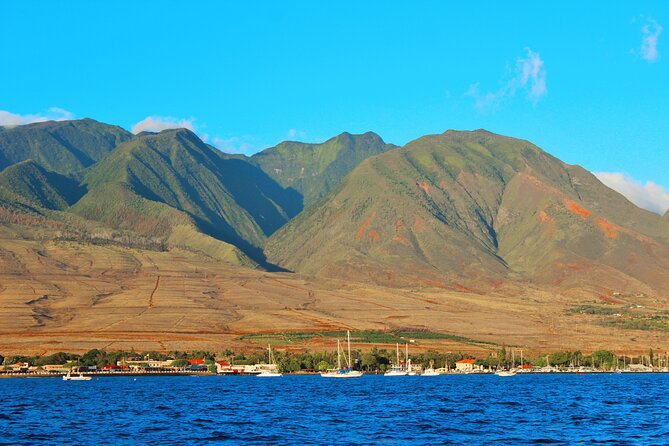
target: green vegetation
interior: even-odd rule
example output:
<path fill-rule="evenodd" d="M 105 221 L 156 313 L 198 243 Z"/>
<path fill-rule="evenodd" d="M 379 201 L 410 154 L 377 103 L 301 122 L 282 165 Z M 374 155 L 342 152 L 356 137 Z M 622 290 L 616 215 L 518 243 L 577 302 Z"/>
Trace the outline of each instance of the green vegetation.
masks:
<path fill-rule="evenodd" d="M 319 202 L 309 207 L 271 236 L 264 249 L 269 260 L 293 271 L 392 286 L 415 287 L 431 286 L 451 289 L 480 288 L 483 277 L 506 281 L 511 276 L 542 283 L 556 283 L 565 288 L 619 282 L 622 276 L 631 276 L 658 290 L 665 289 L 669 280 L 668 255 L 654 252 L 662 261 L 638 253 L 645 252 L 643 238 L 625 236 L 627 229 L 651 238 L 664 246 L 669 240 L 669 228 L 661 217 L 639 209 L 602 184 L 592 174 L 577 166 L 569 166 L 528 142 L 480 130 L 469 132 L 449 131 L 440 135 L 428 135 L 410 142 L 400 150 L 391 150 L 364 160 Z M 593 278 L 590 265 L 600 265 L 605 272 Z"/>
<path fill-rule="evenodd" d="M 91 119 L 73 121 L 43 122 L 2 129 L 0 133 L 0 170 L 17 163 L 31 159 L 50 171 L 71 176 L 92 165 L 101 159 L 119 144 L 132 138 L 131 134 L 119 127 L 100 123 Z"/>
<path fill-rule="evenodd" d="M 282 186 L 299 192 L 303 199 L 305 208 L 319 200 L 340 183 L 343 178 L 361 162 L 371 156 L 396 148 L 394 145 L 385 143 L 378 135 L 369 132 L 361 135 L 341 134 L 321 144 L 310 144 L 290 141 L 281 143 L 275 147 L 267 149 L 251 157 L 250 161 L 258 166 Z"/>
<path fill-rule="evenodd" d="M 47 171 L 32 160 L 28 160 L 13 165 L 0 172 L 0 196 L 19 201 L 23 201 L 32 206 L 55 210 L 63 210 L 76 202 L 83 194 L 85 190 L 79 186 L 77 180 L 52 172 Z"/>
<path fill-rule="evenodd" d="M 228 157 L 204 144 L 196 135 L 185 129 L 163 131 L 158 134 L 142 134 L 121 145 L 87 172 L 84 181 L 89 191 L 71 210 L 86 218 L 104 222 L 111 226 L 131 230 L 147 236 L 169 238 L 177 225 L 190 225 L 202 233 L 235 246 L 262 263 L 260 248 L 266 238 L 299 210 L 299 198 L 295 192 L 283 189 L 257 167 L 242 159 Z"/>
<path fill-rule="evenodd" d="M 476 340 L 460 336 L 428 331 L 408 331 L 404 330 L 384 331 L 377 331 L 363 330 L 351 333 L 351 340 L 355 343 L 383 344 L 406 343 L 410 340 L 431 339 L 446 339 L 464 343 L 475 344 L 495 345 L 494 343 Z M 316 338 L 334 338 L 345 339 L 347 335 L 347 331 L 322 331 L 320 332 L 286 332 L 263 334 L 249 334 L 241 337 L 242 340 L 252 340 L 262 344 L 268 344 L 283 345 L 298 341 L 309 340 Z"/>
<path fill-rule="evenodd" d="M 601 315 L 611 315 L 623 313 L 624 311 L 623 309 L 589 304 L 585 304 L 575 307 L 570 308 L 565 312 L 568 314 L 578 314 Z"/>
<path fill-rule="evenodd" d="M 31 366 L 42 366 L 52 364 L 66 364 L 70 366 L 94 366 L 101 368 L 107 365 L 115 365 L 124 361 L 131 361 L 148 364 L 148 360 L 169 361 L 172 367 L 188 367 L 191 359 L 204 359 L 209 371 L 215 373 L 215 360 L 224 360 L 235 365 L 263 364 L 267 362 L 267 353 L 263 350 L 236 353 L 229 349 L 218 354 L 212 352 L 200 351 L 187 352 L 175 351 L 167 353 L 151 352 L 108 352 L 104 350 L 93 349 L 81 355 L 61 352 L 47 356 L 26 356 L 16 355 L 5 357 L 0 356 L 0 365 L 8 366 L 12 364 L 28 362 Z M 665 367 L 667 359 L 665 355 L 656 355 L 651 348 L 648 355 L 634 356 L 619 356 L 609 350 L 598 350 L 587 355 L 577 351 L 565 351 L 525 356 L 523 364 L 538 367 L 549 366 L 565 370 L 585 367 L 607 370 L 621 369 L 624 365 L 637 364 L 652 365 L 656 367 Z M 471 358 L 476 360 L 476 364 L 488 369 L 507 368 L 521 365 L 519 351 L 515 349 L 515 362 L 512 361 L 512 349 L 503 346 L 496 352 L 491 352 L 485 357 L 476 358 L 462 352 L 440 352 L 432 350 L 410 355 L 413 364 L 428 367 L 455 369 L 456 362 L 464 359 Z M 294 352 L 275 350 L 273 355 L 280 372 L 297 372 L 301 371 L 316 372 L 334 368 L 337 362 L 337 356 L 335 351 L 308 352 Z M 369 351 L 352 350 L 352 365 L 354 369 L 370 372 L 387 370 L 396 361 L 394 349 L 372 347 Z M 402 353 L 400 359 L 403 363 L 405 359 Z"/>
<path fill-rule="evenodd" d="M 669 331 L 669 316 L 660 314 L 655 314 L 651 315 L 630 315 L 629 317 L 619 318 L 609 320 L 601 321 L 601 325 L 609 326 L 623 329 L 636 330 L 648 330 Z"/>

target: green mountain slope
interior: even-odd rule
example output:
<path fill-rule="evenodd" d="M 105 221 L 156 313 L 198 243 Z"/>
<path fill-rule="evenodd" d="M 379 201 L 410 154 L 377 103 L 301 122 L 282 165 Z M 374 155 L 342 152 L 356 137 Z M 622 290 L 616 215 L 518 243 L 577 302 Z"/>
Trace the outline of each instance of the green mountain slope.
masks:
<path fill-rule="evenodd" d="M 72 209 L 85 218 L 105 222 L 113 227 L 123 227 L 150 236 L 173 237 L 175 228 L 190 221 L 204 234 L 236 246 L 253 256 L 262 254 L 258 248 L 264 244 L 266 237 L 287 222 L 299 209 L 299 196 L 294 192 L 285 190 L 260 170 L 243 159 L 230 158 L 206 145 L 193 133 L 184 129 L 162 131 L 158 134 L 144 133 L 121 145 L 87 172 L 84 182 L 89 191 Z"/>
<path fill-rule="evenodd" d="M 308 206 L 323 197 L 334 187 L 340 183 L 343 178 L 361 162 L 371 156 L 396 148 L 393 144 L 387 144 L 375 133 L 370 132 L 360 135 L 355 135 L 344 133 L 320 144 L 312 144 L 297 142 L 285 142 L 256 154 L 250 158 L 251 162 L 257 165 L 270 176 L 284 187 L 291 188 L 299 192 L 304 198 L 304 207 Z"/>
<path fill-rule="evenodd" d="M 307 273 L 387 284 L 444 286 L 452 288 L 497 286 L 509 280 L 529 280 L 565 287 L 587 284 L 636 291 L 669 289 L 669 235 L 659 216 L 640 209 L 602 184 L 591 174 L 579 167 L 567 165 L 526 141 L 495 135 L 485 131 L 465 132 L 449 131 L 441 135 L 432 135 L 417 139 L 403 148 L 372 157 L 358 167 L 318 205 L 308 209 L 272 236 L 265 249 L 270 260 L 290 269 Z"/>
<path fill-rule="evenodd" d="M 55 210 L 62 210 L 74 203 L 83 195 L 84 191 L 74 179 L 46 170 L 32 160 L 28 160 L 13 165 L 0 172 L 0 194 L 8 200 L 24 201 L 34 206 Z"/>
<path fill-rule="evenodd" d="M 120 127 L 100 123 L 91 119 L 42 122 L 8 128 L 0 128 L 0 170 L 19 162 L 31 159 L 49 170 L 63 174 L 70 175 L 92 165 L 103 157 L 119 144 L 130 139 L 132 135 Z"/>

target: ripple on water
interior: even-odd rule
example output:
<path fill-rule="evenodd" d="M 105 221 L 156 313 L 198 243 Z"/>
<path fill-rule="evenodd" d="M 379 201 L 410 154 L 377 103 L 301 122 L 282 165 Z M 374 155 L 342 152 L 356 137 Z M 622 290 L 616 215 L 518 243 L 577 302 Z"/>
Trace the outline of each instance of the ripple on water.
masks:
<path fill-rule="evenodd" d="M 453 444 L 468 441 L 475 443 L 570 444 L 664 444 L 668 434 L 669 416 L 663 402 L 669 390 L 669 374 L 637 375 L 610 376 L 530 375 L 501 380 L 493 376 L 444 376 L 427 382 L 416 376 L 392 380 L 381 376 L 366 376 L 352 383 L 322 379 L 316 376 L 289 376 L 270 382 L 244 377 L 200 377 L 142 377 L 134 381 L 121 378 L 105 378 L 77 385 L 53 379 L 0 379 L 0 430 L 4 433 L 0 440 L 9 444 L 108 444 L 131 443 L 141 436 L 142 441 L 199 444 L 222 442 L 254 444 L 393 444 L 418 443 Z"/>

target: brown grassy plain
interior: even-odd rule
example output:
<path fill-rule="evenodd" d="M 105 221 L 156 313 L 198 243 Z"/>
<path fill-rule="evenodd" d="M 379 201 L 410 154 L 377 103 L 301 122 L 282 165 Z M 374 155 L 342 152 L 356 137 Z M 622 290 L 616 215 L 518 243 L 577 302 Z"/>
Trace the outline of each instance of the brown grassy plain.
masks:
<path fill-rule="evenodd" d="M 612 297 L 604 291 L 592 289 L 558 291 L 508 283 L 482 293 L 419 286 L 402 289 L 307 277 L 289 273 L 271 273 L 227 265 L 188 251 L 152 252 L 109 246 L 97 246 L 66 242 L 22 240 L 6 226 L 0 230 L 0 354 L 46 354 L 60 351 L 83 352 L 93 348 L 113 350 L 161 351 L 182 350 L 257 350 L 264 347 L 260 342 L 241 338 L 244 334 L 306 331 L 424 329 L 493 343 L 497 345 L 446 339 L 417 341 L 414 350 L 464 351 L 483 356 L 503 345 L 523 348 L 531 352 L 578 349 L 587 352 L 602 348 L 629 353 L 646 353 L 650 347 L 659 352 L 669 349 L 669 341 L 663 331 L 619 329 L 600 325 L 601 315 L 567 314 L 566 309 L 588 302 L 595 302 L 601 305 L 636 305 L 651 313 L 666 307 L 666 301 L 655 297 Z M 334 349 L 334 338 L 318 337 L 301 341 L 289 341 L 277 348 L 297 351 Z M 368 349 L 373 345 L 361 344 L 353 347 Z"/>

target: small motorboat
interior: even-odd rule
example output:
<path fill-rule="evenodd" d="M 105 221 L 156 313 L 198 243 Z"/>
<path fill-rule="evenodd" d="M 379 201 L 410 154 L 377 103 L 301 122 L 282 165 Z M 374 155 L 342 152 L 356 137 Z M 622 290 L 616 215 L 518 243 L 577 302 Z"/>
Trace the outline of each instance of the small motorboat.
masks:
<path fill-rule="evenodd" d="M 64 377 L 63 375 L 63 380 L 68 381 L 88 381 L 92 379 L 90 376 L 84 376 L 81 372 L 77 375 L 72 375 L 69 371 Z"/>

